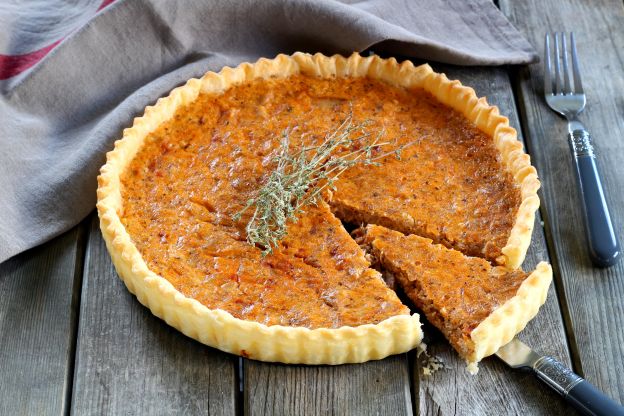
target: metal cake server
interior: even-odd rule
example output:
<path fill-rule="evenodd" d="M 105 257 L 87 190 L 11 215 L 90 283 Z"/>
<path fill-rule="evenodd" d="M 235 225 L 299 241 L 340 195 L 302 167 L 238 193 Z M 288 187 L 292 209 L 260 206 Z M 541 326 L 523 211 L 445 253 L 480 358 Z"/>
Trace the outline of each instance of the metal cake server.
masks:
<path fill-rule="evenodd" d="M 564 399 L 583 414 L 595 416 L 624 416 L 624 407 L 607 396 L 591 384 L 579 376 L 553 357 L 540 355 L 515 337 L 511 342 L 499 349 L 496 355 L 512 368 L 526 368 L 532 370 L 537 377 L 565 398 Z"/>

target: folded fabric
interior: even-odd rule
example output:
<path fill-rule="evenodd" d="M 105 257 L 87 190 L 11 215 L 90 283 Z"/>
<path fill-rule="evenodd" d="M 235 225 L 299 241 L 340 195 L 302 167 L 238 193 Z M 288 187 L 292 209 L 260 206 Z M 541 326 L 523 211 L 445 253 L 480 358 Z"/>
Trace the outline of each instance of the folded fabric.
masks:
<path fill-rule="evenodd" d="M 350 54 L 374 46 L 376 50 L 460 65 L 493 65 L 530 63 L 537 58 L 533 49 L 511 25 L 490 0 L 423 0 L 361 1 L 300 0 L 292 1 L 264 0 L 236 0 L 207 2 L 202 0 L 118 0 L 102 10 L 92 19 L 53 49 L 42 61 L 27 72 L 3 81 L 0 101 L 0 262 L 68 230 L 91 212 L 95 204 L 96 177 L 107 152 L 126 126 L 148 105 L 188 79 L 225 66 L 296 51 Z M 12 53 L 3 49 L 10 33 L 0 34 L 0 54 Z"/>

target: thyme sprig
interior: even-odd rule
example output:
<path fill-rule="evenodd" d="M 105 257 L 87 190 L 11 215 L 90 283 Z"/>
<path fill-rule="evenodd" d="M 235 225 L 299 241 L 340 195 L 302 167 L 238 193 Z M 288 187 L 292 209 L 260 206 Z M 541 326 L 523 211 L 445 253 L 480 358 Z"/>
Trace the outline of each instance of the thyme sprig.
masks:
<path fill-rule="evenodd" d="M 399 159 L 403 148 L 408 145 L 401 146 L 390 152 L 380 153 L 381 148 L 393 143 L 380 141 L 384 133 L 383 128 L 374 136 L 366 129 L 371 123 L 367 120 L 357 124 L 353 120 L 352 112 L 349 113 L 336 129 L 326 134 L 324 140 L 320 145 L 310 146 L 301 145 L 299 149 L 291 151 L 291 137 L 297 132 L 297 128 L 286 129 L 281 136 L 280 147 L 273 161 L 275 167 L 264 184 L 242 209 L 232 217 L 237 222 L 248 209 L 255 207 L 254 212 L 246 226 L 247 240 L 249 244 L 261 247 L 264 255 L 269 254 L 287 234 L 287 225 L 289 221 L 297 222 L 297 214 L 303 211 L 304 207 L 318 204 L 325 189 L 335 190 L 335 182 L 342 173 L 357 164 L 379 165 L 378 160 L 393 154 Z"/>

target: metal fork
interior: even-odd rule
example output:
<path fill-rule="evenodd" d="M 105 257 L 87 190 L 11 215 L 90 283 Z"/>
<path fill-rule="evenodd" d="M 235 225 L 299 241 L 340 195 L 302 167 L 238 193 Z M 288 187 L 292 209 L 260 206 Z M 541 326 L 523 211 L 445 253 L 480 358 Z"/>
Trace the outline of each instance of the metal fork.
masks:
<path fill-rule="evenodd" d="M 601 267 L 613 266 L 619 260 L 621 251 L 606 202 L 600 177 L 590 134 L 578 119 L 586 104 L 586 96 L 583 90 L 576 48 L 574 33 L 570 33 L 572 71 L 570 71 L 566 38 L 564 33 L 554 32 L 554 52 L 551 47 L 551 36 L 547 33 L 545 37 L 545 60 L 544 89 L 546 101 L 549 107 L 566 118 L 568 122 L 568 138 L 573 155 L 582 198 L 583 211 L 590 255 L 594 263 Z"/>

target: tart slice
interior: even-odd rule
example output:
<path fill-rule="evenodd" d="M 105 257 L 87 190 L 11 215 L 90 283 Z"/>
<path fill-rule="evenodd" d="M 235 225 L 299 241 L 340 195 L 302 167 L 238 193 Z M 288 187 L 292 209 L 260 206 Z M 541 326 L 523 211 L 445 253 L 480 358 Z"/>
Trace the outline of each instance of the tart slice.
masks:
<path fill-rule="evenodd" d="M 530 275 L 520 270 L 509 270 L 499 266 L 493 267 L 484 259 L 467 256 L 458 251 L 446 248 L 427 239 L 414 235 L 405 236 L 401 233 L 380 226 L 368 225 L 364 241 L 382 268 L 392 273 L 406 294 L 423 313 L 430 322 L 442 332 L 457 351 L 469 364 L 470 371 L 476 371 L 476 363 L 486 356 L 491 355 L 508 342 L 537 314 L 539 308 L 545 301 L 552 276 L 551 267 L 542 261 Z"/>

